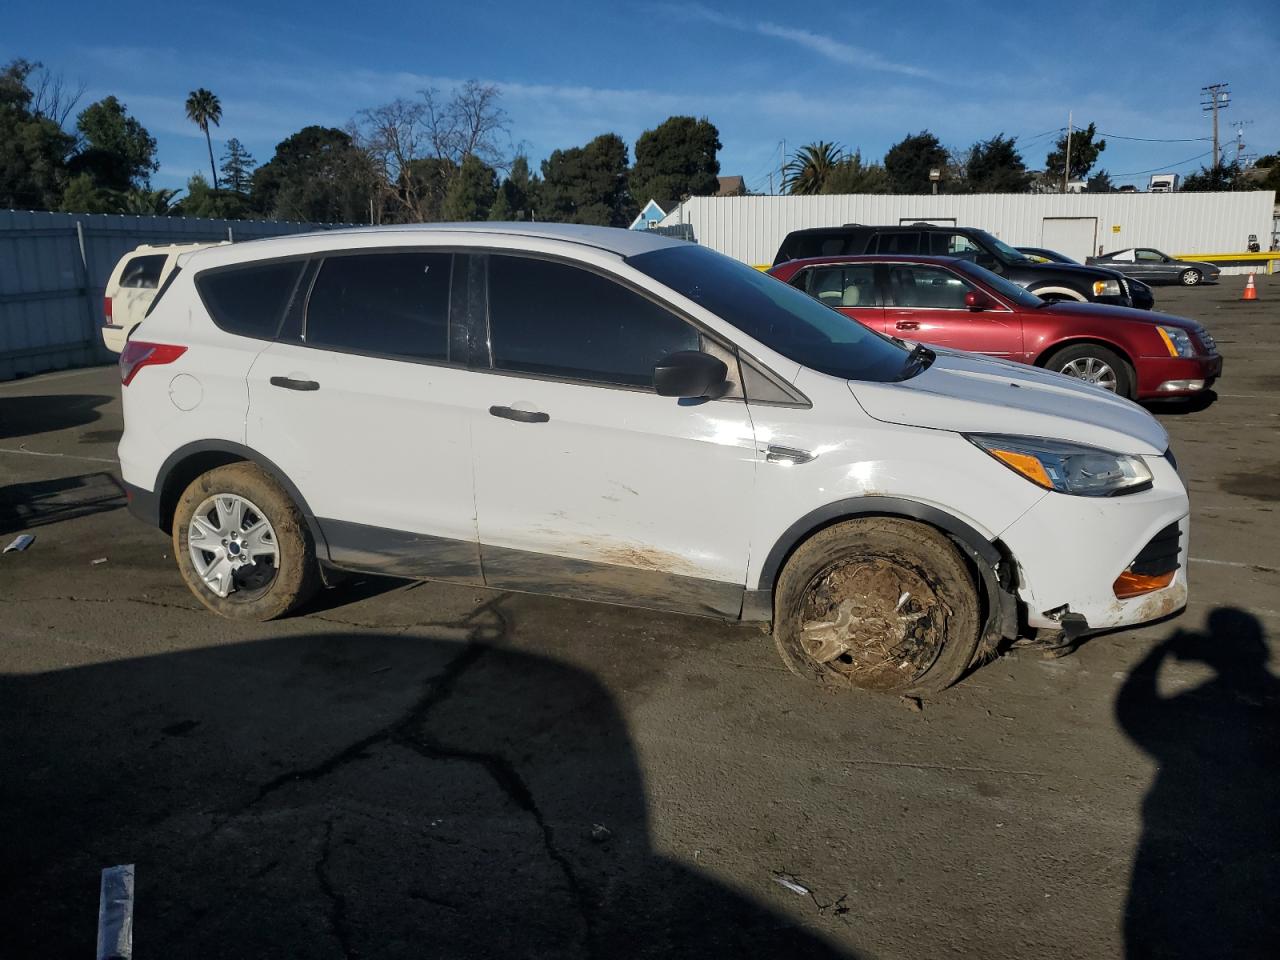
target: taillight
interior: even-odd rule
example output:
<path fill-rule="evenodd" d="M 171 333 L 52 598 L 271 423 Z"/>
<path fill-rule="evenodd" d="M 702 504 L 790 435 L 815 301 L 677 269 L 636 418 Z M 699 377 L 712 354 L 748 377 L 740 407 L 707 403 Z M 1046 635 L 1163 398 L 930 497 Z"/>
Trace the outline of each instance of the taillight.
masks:
<path fill-rule="evenodd" d="M 105 296 L 103 309 L 104 315 L 104 325 L 111 325 L 113 320 L 113 315 L 112 298 L 108 296 Z"/>
<path fill-rule="evenodd" d="M 122 386 L 128 386 L 142 368 L 149 365 L 161 365 L 171 363 L 176 360 L 186 352 L 186 346 L 131 340 L 126 343 L 119 359 Z"/>

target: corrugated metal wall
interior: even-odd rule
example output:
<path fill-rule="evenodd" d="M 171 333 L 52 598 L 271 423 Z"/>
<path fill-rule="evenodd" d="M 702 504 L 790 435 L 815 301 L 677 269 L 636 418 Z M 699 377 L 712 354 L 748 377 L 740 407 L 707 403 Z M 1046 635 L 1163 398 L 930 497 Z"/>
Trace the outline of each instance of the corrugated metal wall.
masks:
<path fill-rule="evenodd" d="M 885 195 L 698 197 L 685 201 L 664 219 L 661 225 L 692 224 L 697 242 L 754 265 L 771 263 L 785 234 L 795 229 L 856 223 L 881 225 L 905 222 L 954 220 L 957 225 L 985 228 L 1009 244 L 1038 246 L 1063 234 L 1045 221 L 1063 218 L 1096 219 L 1095 244 L 1109 250 L 1131 246 L 1152 246 L 1173 254 L 1245 251 L 1249 234 L 1256 234 L 1266 247 L 1269 240 L 1275 195 L 1271 190 L 1229 193 L 1117 194 L 918 196 Z M 1083 257 L 1085 250 L 1062 252 Z"/>
<path fill-rule="evenodd" d="M 104 286 L 119 257 L 143 243 L 168 243 L 231 239 L 239 240 L 324 229 L 330 225 L 269 221 L 242 221 L 54 213 L 0 210 L 0 381 L 44 371 L 111 361 L 115 356 L 104 349 L 99 334 Z"/>

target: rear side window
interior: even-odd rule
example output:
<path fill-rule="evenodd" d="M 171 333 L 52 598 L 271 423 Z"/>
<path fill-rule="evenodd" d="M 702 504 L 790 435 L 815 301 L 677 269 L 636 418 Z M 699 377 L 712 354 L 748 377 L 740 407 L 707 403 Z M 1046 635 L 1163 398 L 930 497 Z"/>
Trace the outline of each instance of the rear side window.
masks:
<path fill-rule="evenodd" d="M 489 313 L 494 365 L 499 369 L 528 372 L 616 385 L 651 386 L 654 366 L 663 356 L 679 350 L 699 350 L 699 335 L 692 326 L 652 301 L 615 282 L 587 270 L 548 261 L 496 255 L 489 260 Z"/>
<path fill-rule="evenodd" d="M 134 257 L 126 263 L 122 271 L 119 283 L 122 288 L 135 288 L 154 289 L 159 286 L 160 278 L 167 258 L 165 254 Z"/>
<path fill-rule="evenodd" d="M 452 254 L 431 252 L 405 252 L 325 257 L 312 287 L 307 306 L 305 340 L 310 345 L 414 359 L 443 361 L 449 359 L 448 324 Z"/>
<path fill-rule="evenodd" d="M 878 239 L 877 253 L 882 254 L 892 254 L 915 255 L 921 253 L 921 231 L 896 231 L 881 233 Z"/>
<path fill-rule="evenodd" d="M 811 271 L 812 278 L 807 289 L 810 294 L 830 306 L 837 308 L 868 307 L 876 305 L 877 298 L 874 275 L 874 266 L 870 264 L 817 267 Z"/>
<path fill-rule="evenodd" d="M 196 287 L 216 326 L 230 333 L 263 339 L 274 339 L 283 314 L 293 294 L 304 265 L 303 261 L 248 265 L 205 272 L 196 277 Z"/>

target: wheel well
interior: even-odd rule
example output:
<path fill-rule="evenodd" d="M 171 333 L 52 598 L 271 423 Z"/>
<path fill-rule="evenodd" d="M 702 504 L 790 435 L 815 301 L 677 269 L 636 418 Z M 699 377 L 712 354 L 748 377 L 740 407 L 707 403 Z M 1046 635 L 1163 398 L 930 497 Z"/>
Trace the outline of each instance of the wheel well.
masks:
<path fill-rule="evenodd" d="M 1103 347 L 1119 356 L 1126 365 L 1131 381 L 1135 381 L 1136 373 L 1134 362 L 1124 349 L 1113 343 L 1098 338 L 1079 337 L 1054 343 L 1043 351 L 1034 359 L 1034 365 L 1038 367 L 1045 367 L 1052 356 L 1060 351 L 1071 347 L 1089 344 Z"/>
<path fill-rule="evenodd" d="M 1027 291 L 1038 296 L 1050 294 L 1058 294 L 1063 295 L 1077 302 L 1087 302 L 1087 296 L 1076 290 L 1060 283 L 1046 282 L 1034 288 L 1029 287 Z"/>
<path fill-rule="evenodd" d="M 164 479 L 163 486 L 160 492 L 159 517 L 162 530 L 167 534 L 172 533 L 172 521 L 178 499 L 190 484 L 202 474 L 218 467 L 239 462 L 245 462 L 246 458 L 227 451 L 217 450 L 208 450 L 195 453 L 173 465 Z"/>

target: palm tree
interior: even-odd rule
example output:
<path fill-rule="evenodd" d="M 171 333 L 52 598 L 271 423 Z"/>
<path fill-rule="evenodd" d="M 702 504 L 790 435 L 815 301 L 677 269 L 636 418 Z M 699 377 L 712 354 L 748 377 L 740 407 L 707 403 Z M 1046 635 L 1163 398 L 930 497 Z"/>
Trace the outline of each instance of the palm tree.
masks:
<path fill-rule="evenodd" d="M 801 147 L 784 166 L 782 186 L 783 190 L 794 195 L 811 195 L 820 193 L 831 172 L 843 159 L 843 150 L 838 144 L 823 141 Z"/>
<path fill-rule="evenodd" d="M 213 186 L 216 191 L 218 187 L 217 171 L 214 161 L 208 124 L 218 125 L 222 115 L 220 101 L 215 94 L 203 87 L 191 92 L 186 102 L 186 116 L 203 131 L 206 136 L 213 179 Z"/>

